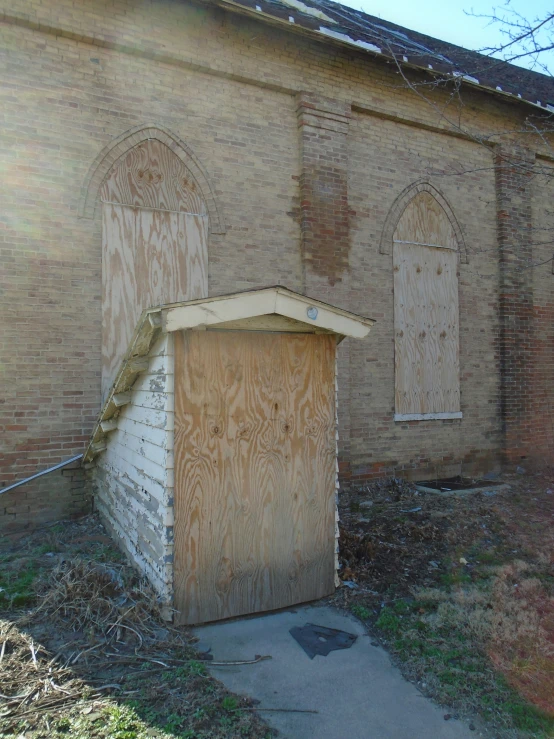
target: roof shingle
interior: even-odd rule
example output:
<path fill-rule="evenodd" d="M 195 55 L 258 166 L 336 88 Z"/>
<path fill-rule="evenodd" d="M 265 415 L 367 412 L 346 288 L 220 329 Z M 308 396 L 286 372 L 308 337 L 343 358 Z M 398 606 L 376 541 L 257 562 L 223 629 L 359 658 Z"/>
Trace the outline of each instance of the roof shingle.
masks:
<path fill-rule="evenodd" d="M 329 0 L 232 0 L 232 4 L 314 32 L 357 48 L 395 60 L 401 64 L 409 64 L 449 78 L 461 78 L 468 82 L 496 92 L 512 95 L 554 113 L 554 83 L 551 77 L 427 36 Z M 226 5 L 228 0 L 220 0 L 220 5 Z"/>

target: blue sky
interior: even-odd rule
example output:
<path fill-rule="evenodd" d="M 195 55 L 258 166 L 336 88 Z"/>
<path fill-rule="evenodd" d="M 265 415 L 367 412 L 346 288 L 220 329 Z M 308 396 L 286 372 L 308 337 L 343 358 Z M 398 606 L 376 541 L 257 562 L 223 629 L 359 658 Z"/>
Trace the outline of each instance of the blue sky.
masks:
<path fill-rule="evenodd" d="M 496 26 L 488 25 L 487 19 L 472 17 L 465 13 L 472 12 L 478 14 L 490 14 L 495 6 L 502 12 L 503 2 L 483 2 L 483 0 L 338 0 L 344 4 L 428 35 L 471 49 L 478 50 L 484 47 L 501 44 L 504 38 L 499 32 Z M 510 5 L 527 18 L 531 19 L 544 16 L 548 11 L 552 12 L 553 8 L 551 0 L 512 0 Z M 548 62 L 549 70 L 554 73 L 554 54 L 550 51 Z M 522 60 L 521 65 L 530 66 Z"/>

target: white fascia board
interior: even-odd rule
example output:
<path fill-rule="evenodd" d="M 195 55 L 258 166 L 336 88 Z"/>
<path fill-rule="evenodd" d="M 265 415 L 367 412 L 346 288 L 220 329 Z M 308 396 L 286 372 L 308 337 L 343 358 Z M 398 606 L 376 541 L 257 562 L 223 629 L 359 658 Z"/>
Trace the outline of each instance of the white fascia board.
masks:
<path fill-rule="evenodd" d="M 212 327 L 222 323 L 271 314 L 278 314 L 301 322 L 311 327 L 354 338 L 365 338 L 374 322 L 370 319 L 359 318 L 347 312 L 301 295 L 294 294 L 287 290 L 276 287 L 225 297 L 220 297 L 199 301 L 192 304 L 169 307 L 163 311 L 164 319 L 164 330 L 168 332 L 205 327 Z"/>
<path fill-rule="evenodd" d="M 168 332 L 194 328 L 201 326 L 212 326 L 223 322 L 248 318 L 253 316 L 270 314 L 275 312 L 276 290 L 253 292 L 212 301 L 208 300 L 200 304 L 170 308 L 164 311 L 164 330 Z"/>
<path fill-rule="evenodd" d="M 312 301 L 304 296 L 298 297 L 282 292 L 278 292 L 276 302 L 276 313 L 280 314 L 307 324 L 341 335 L 354 338 L 365 338 L 371 329 L 372 321 L 358 319 L 350 316 L 339 310 L 333 310 L 318 301 Z"/>

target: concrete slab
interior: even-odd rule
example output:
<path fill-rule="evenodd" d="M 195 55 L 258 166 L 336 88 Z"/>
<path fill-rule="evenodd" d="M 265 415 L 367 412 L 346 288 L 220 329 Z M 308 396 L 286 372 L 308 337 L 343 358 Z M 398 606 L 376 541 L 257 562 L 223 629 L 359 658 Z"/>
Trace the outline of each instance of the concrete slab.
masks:
<path fill-rule="evenodd" d="M 373 648 L 361 622 L 328 606 L 303 606 L 282 612 L 199 627 L 194 630 L 202 642 L 211 646 L 214 660 L 240 660 L 253 659 L 255 655 L 271 655 L 272 659 L 252 665 L 211 667 L 210 671 L 232 691 L 258 700 L 263 708 L 309 709 L 318 710 L 317 714 L 260 712 L 264 719 L 287 739 L 472 739 L 481 736 L 481 731 L 471 731 L 461 720 L 444 721 L 445 712 L 426 698 L 393 667 L 386 652 L 378 646 Z M 316 656 L 311 660 L 288 632 L 294 626 L 303 626 L 308 622 L 357 634 L 358 638 L 351 648 L 332 652 L 326 657 Z"/>

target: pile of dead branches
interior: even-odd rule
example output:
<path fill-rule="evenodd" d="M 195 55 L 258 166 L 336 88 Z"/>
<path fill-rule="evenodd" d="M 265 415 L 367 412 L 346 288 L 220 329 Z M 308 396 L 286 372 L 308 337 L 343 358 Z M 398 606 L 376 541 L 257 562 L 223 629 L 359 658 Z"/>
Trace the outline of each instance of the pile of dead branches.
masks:
<path fill-rule="evenodd" d="M 62 560 L 38 588 L 39 605 L 18 622 L 20 626 L 45 620 L 58 623 L 74 631 L 86 631 L 87 639 L 108 644 L 121 640 L 123 630 L 133 635 L 136 641 L 136 649 L 140 649 L 146 639 L 154 635 L 161 619 L 159 600 L 150 585 L 140 578 L 127 566 L 110 565 L 78 559 Z"/>
<path fill-rule="evenodd" d="M 20 720 L 32 716 L 33 722 L 43 714 L 54 715 L 61 709 L 66 710 L 83 698 L 100 697 L 103 691 L 118 689 L 121 685 L 110 683 L 91 687 L 90 668 L 102 663 L 112 666 L 122 663 L 125 669 L 135 661 L 140 664 L 149 658 L 148 647 L 160 641 L 160 632 L 169 637 L 169 630 L 161 628 L 160 605 L 155 591 L 129 567 L 112 563 L 107 564 L 75 558 L 60 561 L 37 585 L 38 605 L 14 621 L 0 620 L 0 671 L 2 690 L 0 694 L 0 721 L 3 727 L 14 728 Z M 42 623 L 48 631 L 55 625 L 68 636 L 55 653 L 49 652 L 34 636 Z M 162 661 L 161 665 L 165 670 L 169 665 Z"/>
<path fill-rule="evenodd" d="M 32 731 L 44 735 L 54 733 L 58 724 L 67 728 L 70 721 L 99 721 L 99 727 L 116 705 L 140 698 L 145 708 L 186 727 L 210 729 L 219 709 L 226 720 L 233 714 L 218 707 L 228 694 L 223 687 L 214 681 L 199 661 L 210 657 L 197 652 L 193 645 L 194 640 L 186 630 L 174 628 L 162 619 L 159 599 L 152 587 L 130 567 L 113 561 L 101 562 L 74 554 L 60 556 L 56 566 L 44 570 L 35 584 L 36 604 L 31 610 L 6 612 L 0 619 L 0 735 Z M 230 705 L 240 706 L 244 714 L 236 719 L 243 736 L 262 736 L 266 731 L 247 700 L 230 697 Z M 210 660 L 209 664 L 253 664 L 269 657 L 255 655 L 252 660 L 220 663 Z M 223 725 L 213 736 L 228 736 Z M 156 736 L 165 734 L 152 727 Z"/>

